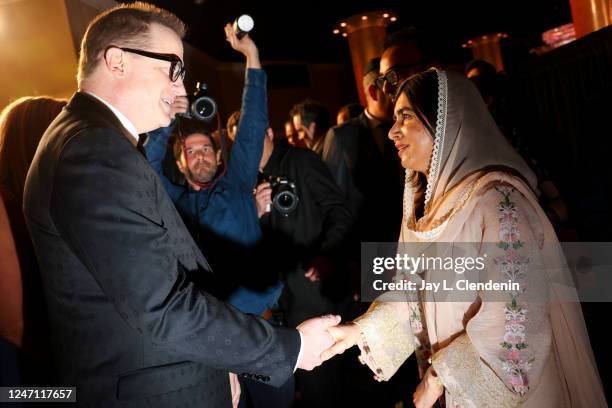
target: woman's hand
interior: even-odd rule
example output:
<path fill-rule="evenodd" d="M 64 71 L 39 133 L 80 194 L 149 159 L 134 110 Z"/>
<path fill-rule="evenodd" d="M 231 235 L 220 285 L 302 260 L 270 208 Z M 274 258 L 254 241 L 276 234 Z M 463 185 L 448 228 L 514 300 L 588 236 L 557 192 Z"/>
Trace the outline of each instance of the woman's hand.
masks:
<path fill-rule="evenodd" d="M 413 402 L 416 408 L 428 408 L 432 407 L 442 394 L 444 390 L 443 386 L 432 367 L 430 367 L 413 395 Z"/>
<path fill-rule="evenodd" d="M 321 354 L 322 361 L 325 361 L 333 357 L 338 354 L 342 354 L 347 349 L 357 344 L 358 341 L 361 335 L 361 329 L 356 323 L 349 323 L 347 324 L 330 327 L 327 329 L 331 336 L 334 338 L 335 342 L 332 346 Z"/>
<path fill-rule="evenodd" d="M 228 23 L 224 27 L 226 39 L 230 44 L 232 48 L 246 56 L 246 68 L 250 68 L 261 69 L 261 62 L 260 62 L 258 49 L 256 45 L 250 37 L 249 34 L 245 34 L 241 39 L 238 38 L 232 24 Z"/>

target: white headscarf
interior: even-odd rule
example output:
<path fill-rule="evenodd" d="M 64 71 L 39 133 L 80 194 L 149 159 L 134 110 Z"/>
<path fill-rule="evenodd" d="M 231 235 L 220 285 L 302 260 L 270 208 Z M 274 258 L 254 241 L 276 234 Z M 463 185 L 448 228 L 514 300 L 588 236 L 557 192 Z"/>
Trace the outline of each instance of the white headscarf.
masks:
<path fill-rule="evenodd" d="M 488 170 L 507 171 L 521 177 L 530 188 L 535 191 L 537 184 L 536 177 L 525 162 L 509 143 L 496 125 L 476 87 L 468 79 L 457 73 L 435 70 L 438 82 L 437 115 L 433 149 L 427 179 L 425 194 L 425 217 L 431 217 L 429 209 L 435 207 L 444 197 L 450 191 L 467 177 L 477 172 L 484 172 Z M 404 204 L 406 221 L 410 222 L 414 209 L 414 188 L 410 183 L 414 171 L 407 168 Z M 411 81 L 409 77 L 399 89 Z"/>

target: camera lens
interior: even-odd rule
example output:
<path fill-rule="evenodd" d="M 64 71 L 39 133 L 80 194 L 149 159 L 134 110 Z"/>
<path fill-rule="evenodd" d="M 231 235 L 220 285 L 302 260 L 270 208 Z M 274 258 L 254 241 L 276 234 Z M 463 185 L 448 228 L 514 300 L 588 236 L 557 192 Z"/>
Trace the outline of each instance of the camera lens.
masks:
<path fill-rule="evenodd" d="M 294 200 L 292 195 L 286 192 L 282 192 L 277 199 L 279 204 L 282 208 L 290 208 L 293 206 Z"/>
<path fill-rule="evenodd" d="M 273 204 L 276 209 L 280 212 L 284 214 L 288 214 L 295 210 L 297 206 L 298 200 L 296 195 L 291 191 L 286 190 L 280 192 L 274 197 Z"/>
<path fill-rule="evenodd" d="M 192 114 L 197 118 L 203 121 L 207 121 L 212 119 L 216 113 L 216 105 L 214 101 L 210 97 L 202 96 L 203 97 L 196 98 L 192 104 Z"/>

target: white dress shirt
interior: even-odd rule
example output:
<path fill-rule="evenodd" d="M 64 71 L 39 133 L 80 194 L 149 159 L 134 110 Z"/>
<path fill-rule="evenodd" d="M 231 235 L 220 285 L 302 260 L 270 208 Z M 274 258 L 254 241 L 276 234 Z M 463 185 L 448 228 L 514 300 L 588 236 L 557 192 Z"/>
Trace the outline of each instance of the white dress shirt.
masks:
<path fill-rule="evenodd" d="M 135 127 L 130 120 L 117 109 L 109 103 L 102 98 L 95 94 L 91 92 L 84 92 L 89 95 L 93 96 L 109 108 L 114 114 L 120 122 L 125 129 L 132 135 L 137 143 L 139 139 L 138 133 Z"/>

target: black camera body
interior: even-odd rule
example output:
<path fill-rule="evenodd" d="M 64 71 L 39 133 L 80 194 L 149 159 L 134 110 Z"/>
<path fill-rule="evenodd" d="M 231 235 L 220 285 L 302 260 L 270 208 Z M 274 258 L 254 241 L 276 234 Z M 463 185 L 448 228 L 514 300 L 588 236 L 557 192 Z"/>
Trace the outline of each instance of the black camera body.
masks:
<path fill-rule="evenodd" d="M 187 112 L 182 115 L 185 117 L 191 119 L 195 119 L 206 122 L 210 122 L 216 117 L 217 111 L 217 105 L 213 98 L 208 93 L 207 85 L 198 81 L 196 86 L 196 90 L 193 94 L 188 96 L 189 106 Z"/>
<path fill-rule="evenodd" d="M 296 210 L 299 202 L 299 198 L 297 192 L 297 188 L 294 182 L 286 177 L 280 176 L 269 176 L 266 181 L 268 181 L 272 190 L 271 197 L 272 195 L 272 205 L 278 212 L 285 216 L 287 216 Z"/>

